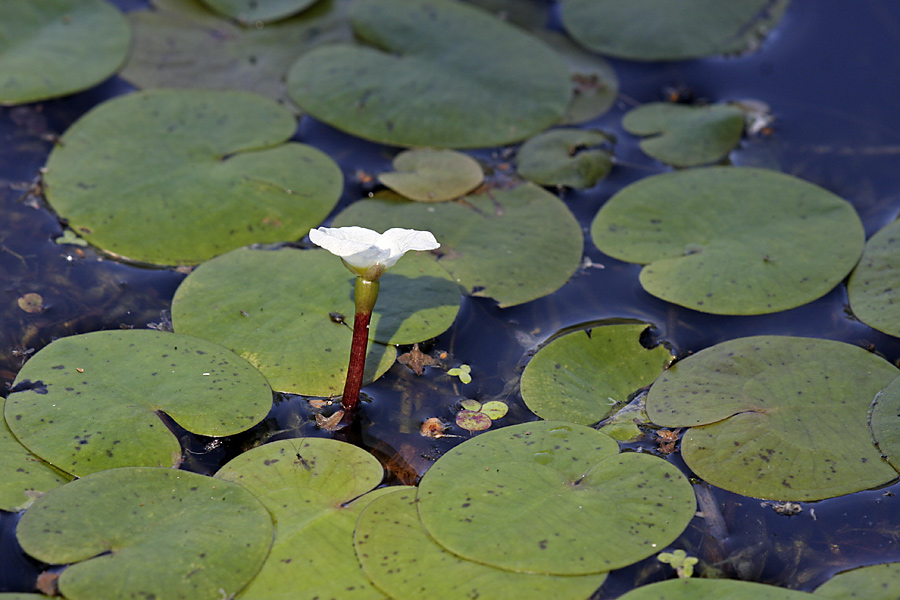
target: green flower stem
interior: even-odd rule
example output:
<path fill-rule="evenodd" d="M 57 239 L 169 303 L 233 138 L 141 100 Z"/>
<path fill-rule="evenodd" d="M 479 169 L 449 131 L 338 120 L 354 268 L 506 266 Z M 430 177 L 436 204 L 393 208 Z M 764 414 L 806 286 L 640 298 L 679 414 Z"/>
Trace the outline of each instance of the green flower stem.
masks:
<path fill-rule="evenodd" d="M 356 313 L 355 313 L 349 365 L 344 389 L 342 397 L 342 406 L 345 411 L 345 420 L 352 416 L 357 406 L 365 367 L 370 319 L 377 299 L 380 286 L 379 280 L 371 281 L 357 276 L 354 295 Z"/>

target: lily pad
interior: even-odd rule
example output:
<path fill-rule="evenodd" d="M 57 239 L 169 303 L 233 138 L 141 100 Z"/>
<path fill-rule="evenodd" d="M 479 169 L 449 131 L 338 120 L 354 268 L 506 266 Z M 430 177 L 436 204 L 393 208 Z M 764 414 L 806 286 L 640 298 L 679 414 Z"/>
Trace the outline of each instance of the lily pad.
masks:
<path fill-rule="evenodd" d="M 870 424 L 875 441 L 881 453 L 894 468 L 900 471 L 900 376 L 884 388 L 877 396 L 874 401 L 870 417 Z"/>
<path fill-rule="evenodd" d="M 82 117 L 65 134 L 48 159 L 46 181 L 48 200 L 69 225 L 93 245 L 133 260 L 161 264 L 194 264 L 246 244 L 296 239 L 321 222 L 338 201 L 344 183 L 341 171 L 329 157 L 313 147 L 287 142 L 297 127 L 292 114 L 271 100 L 251 93 L 190 90 L 154 90 L 127 95 L 105 102 Z"/>
<path fill-rule="evenodd" d="M 70 600 L 97 600 L 129 598 L 163 598 L 201 600 L 216 600 L 233 595 L 252 579 L 262 565 L 272 541 L 274 523 L 263 505 L 239 485 L 184 471 L 162 468 L 125 467 L 92 474 L 44 494 L 24 515 L 15 532 L 25 552 L 49 564 L 76 563 L 63 570 L 58 582 L 61 593 Z"/>
<path fill-rule="evenodd" d="M 235 19 L 242 23 L 249 24 L 262 23 L 279 20 L 291 16 L 304 10 L 316 2 L 316 0 L 202 0 L 206 5 L 222 14 Z"/>
<path fill-rule="evenodd" d="M 551 186 L 560 185 L 578 189 L 591 187 L 608 174 L 612 166 L 612 139 L 603 132 L 592 130 L 568 129 L 556 129 L 538 135 L 526 141 L 518 151 L 516 158 L 518 172 L 523 177 L 541 185 Z"/>
<path fill-rule="evenodd" d="M 272 392 L 262 374 L 223 347 L 188 336 L 149 330 L 121 330 L 96 332 L 62 338 L 45 347 L 24 365 L 15 382 L 23 389 L 10 394 L 5 403 L 5 417 L 13 433 L 32 452 L 58 468 L 78 476 L 105 469 L 124 466 L 177 466 L 181 461 L 181 445 L 161 419 L 162 412 L 193 433 L 219 437 L 242 432 L 262 420 L 271 408 Z"/>
<path fill-rule="evenodd" d="M 421 480 L 418 495 L 419 512 L 423 526 L 436 542 L 460 558 L 511 571 L 560 575 L 582 575 L 600 573 L 625 566 L 654 554 L 680 536 L 697 509 L 691 484 L 674 466 L 652 455 L 633 453 L 619 454 L 615 440 L 590 428 L 565 422 L 544 421 L 517 425 L 479 435 L 449 451 L 430 468 Z"/>
<path fill-rule="evenodd" d="M 641 270 L 640 283 L 648 293 L 670 302 L 708 313 L 743 315 L 771 313 L 799 306 L 821 297 L 842 281 L 859 260 L 864 244 L 864 229 L 853 207 L 843 199 L 815 185 L 782 173 L 753 168 L 709 167 L 656 175 L 636 182 L 613 196 L 598 213 L 590 229 L 595 243 L 602 252 L 621 260 L 647 265 Z"/>
<path fill-rule="evenodd" d="M 647 400 L 647 412 L 654 423 L 669 427 L 691 427 L 682 437 L 682 454 L 689 467 L 699 476 L 718 487 L 747 496 L 784 501 L 807 501 L 828 498 L 878 486 L 896 478 L 897 473 L 882 459 L 870 436 L 867 411 L 877 393 L 900 374 L 896 367 L 862 348 L 831 340 L 777 336 L 757 336 L 728 341 L 703 350 L 671 366 L 651 388 Z"/>
<path fill-rule="evenodd" d="M 682 60 L 719 54 L 740 52 L 757 46 L 761 33 L 777 24 L 788 4 L 787 0 L 693 0 L 664 4 L 651 0 L 563 0 L 561 14 L 563 25 L 576 41 L 594 52 L 632 60 Z"/>
<path fill-rule="evenodd" d="M 0 0 L 0 14 L 4 15 L 0 23 L 0 105 L 20 104 L 62 96 L 90 88 L 113 75 L 122 65 L 128 55 L 131 37 L 128 22 L 119 10 L 104 0 Z"/>
<path fill-rule="evenodd" d="M 724 599 L 733 600 L 809 600 L 810 595 L 803 592 L 757 583 L 737 580 L 689 578 L 691 579 L 674 579 L 639 587 L 619 597 L 619 600 L 720 600 Z"/>
<path fill-rule="evenodd" d="M 383 468 L 372 455 L 352 445 L 328 439 L 310 438 L 283 440 L 258 447 L 233 459 L 217 473 L 216 478 L 240 484 L 264 504 L 277 524 L 276 535 L 268 558 L 259 574 L 238 596 L 243 600 L 297 600 L 323 598 L 338 598 L 342 600 L 381 599 L 385 596 L 373 587 L 361 570 L 353 549 L 353 532 L 360 513 L 373 500 L 395 488 L 387 488 L 371 491 L 383 479 Z"/>
<path fill-rule="evenodd" d="M 448 0 L 364 0 L 351 5 L 350 16 L 356 37 L 368 46 L 337 44 L 319 47 L 301 56 L 288 73 L 289 96 L 313 117 L 360 137 L 394 145 L 462 148 L 495 146 L 523 139 L 555 123 L 565 112 L 571 97 L 569 76 L 565 64 L 553 51 L 537 39 L 475 7 Z"/>
<path fill-rule="evenodd" d="M 640 148 L 650 156 L 664 163 L 677 167 L 690 167 L 713 163 L 722 160 L 740 142 L 745 120 L 744 112 L 736 106 L 725 104 L 695 106 L 671 103 L 650 103 L 631 110 L 623 119 L 623 127 L 630 133 L 642 136 L 652 136 L 640 141 Z"/>
<path fill-rule="evenodd" d="M 320 0 L 302 14 L 261 28 L 241 26 L 212 12 L 198 0 L 152 0 L 153 10 L 133 11 L 128 16 L 134 32 L 134 46 L 128 62 L 120 75 L 139 88 L 181 88 L 223 90 L 243 90 L 257 93 L 286 104 L 290 103 L 283 80 L 286 72 L 299 55 L 318 44 L 352 40 L 352 34 L 344 9 L 347 0 Z"/>
<path fill-rule="evenodd" d="M 33 501 L 43 493 L 71 481 L 71 476 L 58 470 L 41 460 L 20 444 L 4 421 L 0 425 L 0 510 L 11 511 L 20 511 L 30 506 Z"/>
<path fill-rule="evenodd" d="M 409 199 L 425 202 L 437 202 L 457 198 L 466 194 L 482 183 L 484 174 L 479 162 L 465 154 L 451 150 L 429 149 L 412 149 L 400 153 L 394 158 L 393 165 L 395 171 L 378 174 L 378 179 L 382 184 Z"/>
<path fill-rule="evenodd" d="M 181 283 L 173 298 L 172 317 L 175 330 L 211 340 L 229 348 L 256 366 L 277 390 L 316 396 L 333 396 L 341 394 L 345 382 L 352 335 L 354 277 L 336 257 L 323 250 L 302 251 L 285 247 L 276 251 L 240 249 L 216 258 L 198 267 Z M 448 328 L 459 310 L 460 291 L 457 284 L 427 256 L 415 253 L 406 256 L 382 276 L 379 296 L 370 323 L 370 339 L 380 343 L 370 345 L 366 363 L 366 381 L 371 382 L 385 372 L 395 360 L 396 348 L 382 344 L 410 344 L 434 337 Z"/>
<path fill-rule="evenodd" d="M 375 228 L 402 227 L 431 231 L 441 243 L 441 255 L 437 262 L 474 296 L 495 298 L 501 307 L 521 304 L 552 293 L 564 285 L 579 266 L 583 249 L 583 235 L 580 226 L 565 204 L 552 194 L 534 185 L 526 184 L 508 190 L 493 190 L 488 193 L 467 196 L 463 201 L 435 204 L 414 203 L 391 194 L 384 194 L 352 204 L 335 218 L 335 227 L 362 223 Z"/>
<path fill-rule="evenodd" d="M 653 382 L 674 358 L 662 345 L 649 350 L 639 343 L 639 336 L 650 326 L 645 324 L 620 324 L 596 327 L 588 331 L 578 331 L 564 335 L 540 349 L 523 371 L 521 383 L 522 397 L 529 409 L 543 419 L 562 420 L 588 425 L 606 418 L 627 402 L 630 395 Z"/>
<path fill-rule="evenodd" d="M 858 568 L 836 574 L 828 581 L 818 587 L 813 593 L 813 598 L 827 598 L 835 600 L 847 600 L 856 598 L 868 600 L 896 600 L 900 595 L 900 563 L 887 563 Z"/>
<path fill-rule="evenodd" d="M 887 225 L 878 232 L 867 242 L 860 262 L 849 279 L 848 285 L 849 301 L 854 314 L 866 324 L 889 335 L 900 337 L 900 219 Z"/>
<path fill-rule="evenodd" d="M 363 512 L 357 525 L 355 540 L 356 551 L 363 569 L 368 577 L 381 589 L 397 600 L 418 600 L 425 598 L 436 600 L 456 600 L 462 598 L 515 598 L 519 600 L 542 600 L 548 598 L 559 600 L 582 600 L 589 597 L 605 581 L 606 573 L 583 576 L 557 576 L 536 574 L 516 573 L 461 559 L 443 549 L 430 538 L 422 527 L 416 508 L 416 495 L 414 490 L 399 488 L 388 488 L 392 491 L 370 503 Z"/>

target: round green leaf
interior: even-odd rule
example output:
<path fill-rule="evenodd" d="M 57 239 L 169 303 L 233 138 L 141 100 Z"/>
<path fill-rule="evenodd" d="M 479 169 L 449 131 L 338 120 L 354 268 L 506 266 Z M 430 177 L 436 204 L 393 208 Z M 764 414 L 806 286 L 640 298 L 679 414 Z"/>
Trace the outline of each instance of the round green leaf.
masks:
<path fill-rule="evenodd" d="M 455 421 L 458 426 L 468 431 L 483 431 L 489 429 L 493 423 L 490 416 L 484 413 L 470 410 L 462 410 L 455 416 Z"/>
<path fill-rule="evenodd" d="M 212 12 L 198 0 L 151 0 L 154 10 L 134 11 L 128 14 L 135 40 L 130 59 L 120 75 L 136 86 L 143 88 L 182 88 L 251 91 L 289 105 L 283 78 L 288 69 L 301 53 L 318 44 L 353 39 L 343 8 L 348 0 L 321 0 L 300 15 L 261 27 L 243 27 Z"/>
<path fill-rule="evenodd" d="M 777 600 L 809 600 L 810 595 L 806 593 L 778 587 L 740 580 L 689 578 L 691 579 L 674 579 L 639 587 L 619 597 L 619 600 Z"/>
<path fill-rule="evenodd" d="M 761 32 L 772 28 L 780 19 L 789 1 L 787 0 L 692 0 L 661 4 L 655 0 L 563 0 L 561 14 L 563 25 L 576 41 L 592 51 L 621 58 L 636 60 L 679 60 L 743 51 L 756 46 Z"/>
<path fill-rule="evenodd" d="M 624 404 L 632 393 L 654 381 L 674 357 L 662 345 L 650 350 L 644 347 L 638 341 L 640 334 L 650 326 L 644 324 L 621 324 L 596 327 L 588 331 L 578 331 L 562 336 L 539 350 L 522 373 L 521 390 L 523 399 L 531 411 L 544 419 L 563 420 L 588 425 L 604 419 Z"/>
<path fill-rule="evenodd" d="M 285 142 L 295 131 L 296 123 L 291 113 L 270 99 L 244 92 L 221 92 L 190 90 L 157 90 L 126 95 L 103 103 L 85 115 L 68 130 L 48 158 L 46 180 L 48 200 L 69 225 L 91 243 L 107 251 L 138 261 L 162 264 L 194 264 L 237 247 L 253 243 L 298 239 L 321 222 L 338 201 L 344 183 L 340 169 L 327 155 L 309 146 Z"/>
<path fill-rule="evenodd" d="M 867 242 L 860 262 L 849 279 L 848 286 L 849 300 L 854 314 L 866 324 L 889 335 L 900 337 L 900 219 L 887 225 L 878 232 Z"/>
<path fill-rule="evenodd" d="M 495 400 L 487 402 L 481 407 L 481 412 L 489 416 L 492 421 L 503 418 L 508 413 L 508 406 L 505 402 Z"/>
<path fill-rule="evenodd" d="M 254 24 L 280 20 L 300 12 L 312 5 L 316 0 L 202 0 L 205 4 L 220 13 L 246 24 Z"/>
<path fill-rule="evenodd" d="M 353 204 L 336 217 L 335 226 L 363 224 L 368 227 L 383 230 L 393 226 L 432 231 L 441 244 L 439 264 L 473 295 L 495 298 L 501 307 L 521 304 L 554 292 L 565 284 L 579 266 L 583 249 L 583 236 L 580 226 L 570 211 L 557 197 L 534 185 L 526 184 L 507 190 L 492 190 L 488 193 L 469 196 L 462 201 L 436 204 L 414 203 L 387 194 Z"/>
<path fill-rule="evenodd" d="M 283 440 L 258 447 L 233 459 L 217 473 L 216 478 L 240 484 L 264 504 L 277 524 L 276 535 L 268 558 L 259 573 L 239 597 L 244 600 L 313 600 L 317 598 L 338 598 L 342 600 L 380 599 L 385 597 L 373 587 L 361 570 L 353 549 L 353 532 L 360 514 L 370 502 L 394 487 L 369 492 L 383 479 L 383 470 L 379 462 L 369 453 L 352 445 L 330 439 L 302 438 Z"/>
<path fill-rule="evenodd" d="M 17 511 L 27 508 L 38 496 L 71 480 L 71 476 L 56 469 L 38 458 L 21 445 L 3 421 L 0 425 L 0 510 Z"/>
<path fill-rule="evenodd" d="M 37 500 L 17 526 L 17 537 L 25 552 L 49 564 L 76 563 L 64 570 L 58 581 L 61 593 L 70 600 L 96 600 L 130 598 L 163 598 L 201 600 L 220 600 L 236 593 L 258 572 L 267 554 L 273 537 L 273 523 L 264 506 L 240 486 L 189 472 L 163 468 L 129 467 L 95 473 L 51 491 Z"/>
<path fill-rule="evenodd" d="M 864 599 L 869 600 L 895 600 L 900 597 L 900 563 L 887 563 L 858 568 L 839 573 L 813 591 L 813 598 L 826 598 L 834 600 Z"/>
<path fill-rule="evenodd" d="M 553 124 L 564 114 L 571 97 L 569 77 L 564 62 L 542 42 L 474 7 L 449 0 L 366 0 L 354 3 L 349 12 L 356 36 L 368 46 L 340 44 L 319 47 L 301 56 L 288 73 L 288 90 L 291 97 L 315 118 L 360 137 L 394 145 L 446 147 L 479 147 L 494 146 L 521 140 Z"/>
<path fill-rule="evenodd" d="M 183 335 L 147 330 L 120 330 L 95 332 L 58 339 L 37 353 L 24 365 L 15 382 L 24 388 L 8 396 L 4 412 L 12 433 L 35 454 L 64 471 L 80 476 L 104 469 L 123 466 L 173 466 L 181 463 L 180 443 L 159 417 L 163 412 L 184 428 L 197 434 L 220 437 L 242 432 L 262 420 L 271 408 L 272 392 L 264 377 L 250 365 L 221 346 Z"/>
<path fill-rule="evenodd" d="M 516 573 L 461 559 L 443 549 L 430 538 L 422 527 L 416 508 L 416 491 L 402 488 L 390 488 L 391 492 L 370 503 L 363 512 L 357 525 L 355 540 L 357 556 L 367 576 L 381 589 L 397 600 L 457 600 L 461 598 L 515 598 L 519 600 L 542 600 L 547 598 L 581 600 L 588 598 L 606 579 L 606 573 L 583 576 L 557 576 L 537 574 Z"/>
<path fill-rule="evenodd" d="M 462 153 L 451 150 L 429 149 L 412 149 L 400 153 L 394 158 L 393 165 L 395 171 L 379 174 L 378 179 L 382 184 L 409 199 L 425 202 L 437 202 L 457 198 L 464 195 L 482 183 L 484 177 L 484 173 L 479 163 L 474 159 Z"/>
<path fill-rule="evenodd" d="M 130 31 L 126 19 L 114 6 L 103 0 L 0 0 L 0 87 L 0 105 L 20 104 L 62 96 L 92 87 L 113 75 L 126 59 L 130 45 Z"/>
<path fill-rule="evenodd" d="M 421 480 L 418 495 L 419 512 L 424 528 L 437 543 L 461 558 L 512 571 L 562 575 L 581 575 L 604 572 L 631 564 L 655 553 L 673 541 L 685 528 L 696 510 L 693 490 L 685 477 L 674 466 L 654 456 L 635 453 L 618 454 L 618 446 L 612 438 L 587 427 L 562 422 L 544 421 L 517 425 L 479 435 L 448 452 L 433 465 Z"/>
<path fill-rule="evenodd" d="M 691 427 L 682 438 L 682 453 L 687 464 L 699 476 L 718 487 L 747 496 L 786 501 L 807 501 L 833 497 L 877 486 L 896 478 L 897 474 L 882 458 L 872 441 L 867 420 L 868 408 L 879 391 L 900 374 L 896 367 L 859 347 L 836 341 L 782 336 L 756 336 L 728 341 L 698 352 L 673 365 L 652 385 L 647 400 L 647 412 L 653 422 L 668 427 Z"/>
<path fill-rule="evenodd" d="M 744 112 L 735 106 L 725 104 L 702 106 L 694 106 L 670 103 L 650 103 L 631 110 L 623 119 L 623 127 L 632 134 L 650 137 L 640 142 L 641 149 L 650 156 L 664 163 L 677 167 L 692 167 L 716 162 L 724 158 L 740 141 L 744 126 Z"/>
<path fill-rule="evenodd" d="M 864 232 L 859 218 L 850 203 L 817 186 L 782 173 L 753 168 L 711 167 L 655 175 L 630 185 L 611 198 L 596 215 L 590 231 L 599 250 L 620 260 L 644 264 L 639 280 L 647 292 L 662 299 L 703 312 L 742 315 L 771 313 L 806 304 L 830 292 L 850 271 L 859 259 L 864 243 Z"/>
<path fill-rule="evenodd" d="M 884 388 L 877 396 L 874 401 L 870 417 L 870 425 L 876 443 L 881 453 L 894 468 L 900 471 L 900 376 Z"/>
<path fill-rule="evenodd" d="M 215 341 L 232 350 L 256 366 L 277 390 L 316 396 L 333 396 L 341 394 L 344 386 L 352 336 L 354 276 L 342 264 L 340 259 L 323 250 L 302 251 L 286 248 L 275 251 L 240 249 L 218 257 L 198 267 L 180 285 L 173 298 L 172 317 L 175 330 Z M 460 289 L 446 273 L 426 255 L 411 252 L 381 277 L 380 294 L 370 321 L 370 339 L 380 342 L 369 346 L 366 381 L 371 382 L 388 370 L 396 356 L 396 349 L 381 344 L 410 344 L 434 337 L 448 328 L 459 310 Z M 332 318 L 332 312 L 344 318 Z"/>
<path fill-rule="evenodd" d="M 525 142 L 517 153 L 516 159 L 518 171 L 521 176 L 539 184 L 549 186 L 561 185 L 579 189 L 591 187 L 607 175 L 612 166 L 612 139 L 601 131 L 572 129 L 557 129 L 537 135 Z"/>

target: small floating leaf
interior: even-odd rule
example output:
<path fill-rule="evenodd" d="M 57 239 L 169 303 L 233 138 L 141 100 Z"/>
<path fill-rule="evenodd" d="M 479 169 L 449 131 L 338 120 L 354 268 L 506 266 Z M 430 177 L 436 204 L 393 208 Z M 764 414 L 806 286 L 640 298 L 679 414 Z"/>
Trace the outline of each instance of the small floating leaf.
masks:
<path fill-rule="evenodd" d="M 437 202 L 457 198 L 466 194 L 482 183 L 484 176 L 484 171 L 476 160 L 462 153 L 451 150 L 429 149 L 412 149 L 400 153 L 394 158 L 393 165 L 394 171 L 380 174 L 377 179 L 383 184 L 406 198 L 424 202 Z"/>
<path fill-rule="evenodd" d="M 451 368 L 447 372 L 448 375 L 458 377 L 463 384 L 471 383 L 472 379 L 470 374 L 471 370 L 471 366 L 463 364 L 458 367 Z"/>
<path fill-rule="evenodd" d="M 562 4 L 562 23 L 576 41 L 592 51 L 621 58 L 636 60 L 679 60 L 747 50 L 757 44 L 760 32 L 773 27 L 780 19 L 789 1 L 753 0 L 687 0 L 676 3 L 661 4 L 655 0 L 565 0 Z"/>
<path fill-rule="evenodd" d="M 246 24 L 261 23 L 280 20 L 300 12 L 312 5 L 318 0 L 203 0 L 204 3 L 218 12 Z"/>
<path fill-rule="evenodd" d="M 121 76 L 139 88 L 179 88 L 251 91 L 283 103 L 289 103 L 283 79 L 290 65 L 305 51 L 317 44 L 352 40 L 352 34 L 343 10 L 346 0 L 321 0 L 300 15 L 261 27 L 243 27 L 212 12 L 198 0 L 152 0 L 153 10 L 136 10 L 128 14 L 134 33 L 134 48 Z"/>
<path fill-rule="evenodd" d="M 484 403 L 480 408 L 480 412 L 489 416 L 491 420 L 497 420 L 502 418 L 508 413 L 508 404 L 497 400 Z"/>
<path fill-rule="evenodd" d="M 267 554 L 273 537 L 273 523 L 265 507 L 241 486 L 184 471 L 162 468 L 125 467 L 92 474 L 44 494 L 24 515 L 15 532 L 25 552 L 49 564 L 75 563 L 64 570 L 58 580 L 61 593 L 70 600 L 115 600 L 123 598 L 166 598 L 190 600 L 217 600 L 234 595 L 258 572 Z"/>
<path fill-rule="evenodd" d="M 587 427 L 562 422 L 544 421 L 511 426 L 479 435 L 449 451 L 426 472 L 419 486 L 418 507 L 423 526 L 437 543 L 463 559 L 511 571 L 563 575 L 581 575 L 605 572 L 646 558 L 673 541 L 685 529 L 696 508 L 693 491 L 686 478 L 675 467 L 656 457 L 637 453 L 618 454 L 618 446 L 612 438 Z M 522 488 L 529 489 L 527 501 L 523 502 Z"/>
<path fill-rule="evenodd" d="M 455 418 L 456 424 L 463 429 L 474 432 L 477 431 L 484 431 L 490 428 L 492 424 L 491 418 L 486 414 L 479 411 L 475 411 L 466 409 L 458 412 Z"/>
<path fill-rule="evenodd" d="M 517 153 L 516 159 L 518 172 L 523 177 L 539 184 L 549 186 L 561 185 L 579 189 L 591 187 L 607 175 L 612 166 L 612 139 L 601 131 L 573 129 L 556 129 L 538 135 L 526 141 Z"/>
<path fill-rule="evenodd" d="M 623 119 L 623 127 L 631 133 L 648 137 L 640 142 L 641 149 L 650 156 L 664 163 L 678 167 L 689 167 L 713 163 L 722 159 L 739 143 L 744 127 L 745 113 L 738 107 L 725 104 L 702 106 L 694 106 L 670 103 L 650 103 L 631 110 Z"/>
<path fill-rule="evenodd" d="M 391 227 L 400 227 L 431 231 L 442 245 L 437 263 L 475 296 L 495 298 L 502 307 L 524 303 L 551 293 L 565 284 L 580 264 L 583 248 L 583 234 L 580 226 L 565 204 L 552 194 L 532 184 L 523 184 L 515 188 L 468 196 L 463 201 L 432 204 L 412 202 L 387 194 L 354 203 L 336 217 L 334 226 L 361 225 L 381 230 Z"/>
<path fill-rule="evenodd" d="M 384 488 L 372 491 L 383 479 L 383 468 L 372 455 L 350 444 L 328 439 L 301 438 L 281 440 L 252 449 L 227 463 L 216 475 L 216 479 L 240 484 L 266 506 L 277 525 L 275 540 L 263 568 L 239 597 L 246 599 L 275 600 L 313 600 L 317 598 L 338 598 L 342 600 L 377 600 L 385 597 L 371 585 L 360 569 L 353 550 L 353 534 L 359 515 L 369 502 L 397 488 Z"/>
<path fill-rule="evenodd" d="M 718 487 L 747 496 L 784 501 L 807 501 L 828 498 L 881 485 L 897 477 L 897 472 L 884 462 L 872 441 L 867 420 L 868 408 L 878 392 L 899 375 L 900 371 L 885 360 L 858 347 L 830 340 L 779 336 L 756 336 L 720 343 L 688 357 L 669 368 L 651 388 L 647 400 L 647 412 L 654 423 L 669 427 L 691 427 L 683 436 L 681 449 L 686 463 L 699 476 Z"/>
<path fill-rule="evenodd" d="M 462 148 L 494 146 L 521 140 L 553 124 L 564 114 L 571 96 L 568 72 L 560 58 L 539 40 L 475 7 L 448 0 L 366 0 L 353 3 L 349 13 L 356 37 L 368 46 L 340 44 L 318 47 L 301 56 L 288 73 L 289 96 L 314 117 L 357 136 L 394 145 Z"/>
<path fill-rule="evenodd" d="M 335 322 L 329 314 L 354 315 L 353 294 L 354 276 L 331 254 L 323 250 L 302 251 L 290 248 L 275 251 L 238 249 L 200 265 L 181 283 L 173 298 L 172 319 L 176 331 L 216 341 L 248 360 L 264 373 L 275 389 L 315 396 L 335 396 L 341 393 L 344 385 L 352 335 L 352 323 Z M 396 348 L 384 344 L 410 344 L 434 337 L 448 328 L 459 310 L 460 291 L 458 285 L 427 255 L 412 252 L 381 277 L 381 290 L 370 324 L 370 338 L 379 343 L 369 346 L 366 381 L 370 382 L 386 372 L 396 357 Z"/>
<path fill-rule="evenodd" d="M 522 397 L 529 409 L 542 418 L 550 420 L 563 420 L 587 425 L 598 422 L 614 412 L 626 402 L 631 394 L 653 382 L 674 357 L 662 345 L 649 350 L 638 342 L 639 336 L 650 326 L 645 324 L 621 324 L 595 327 L 589 332 L 579 331 L 564 335 L 540 349 L 522 373 L 521 389 Z"/>
<path fill-rule="evenodd" d="M 327 215 L 339 198 L 343 183 L 341 171 L 329 157 L 313 147 L 287 141 L 297 128 L 293 115 L 275 102 L 251 93 L 190 90 L 155 90 L 126 95 L 102 103 L 78 120 L 64 135 L 47 160 L 47 199 L 72 228 L 97 247 L 133 260 L 161 264 L 194 264 L 243 245 L 301 238 Z"/>
<path fill-rule="evenodd" d="M 839 573 L 813 591 L 813 599 L 850 600 L 854 599 L 867 600 L 895 600 L 900 597 L 900 563 L 888 563 L 861 567 Z"/>
<path fill-rule="evenodd" d="M 595 243 L 602 252 L 621 260 L 647 265 L 641 270 L 640 283 L 648 293 L 670 302 L 703 312 L 742 315 L 771 313 L 799 306 L 821 297 L 837 286 L 856 264 L 864 246 L 864 232 L 859 218 L 850 203 L 815 185 L 781 173 L 754 168 L 708 167 L 651 176 L 630 185 L 611 198 L 599 211 L 590 229 Z"/>
<path fill-rule="evenodd" d="M 0 105 L 22 104 L 66 95 L 92 87 L 113 75 L 122 65 L 128 55 L 131 37 L 127 21 L 119 10 L 104 0 L 0 0 L 0 87 Z"/>
<path fill-rule="evenodd" d="M 619 596 L 619 600 L 787 600 L 810 600 L 810 594 L 783 588 L 746 581 L 722 579 L 685 578 L 669 580 L 639 587 Z"/>
<path fill-rule="evenodd" d="M 582 600 L 590 596 L 605 580 L 606 574 L 582 576 L 555 576 L 512 572 L 461 559 L 443 549 L 430 538 L 422 527 L 416 508 L 415 490 L 388 487 L 390 491 L 369 504 L 360 517 L 355 536 L 356 551 L 365 574 L 380 588 L 397 600 L 457 600 L 461 598 L 514 598 L 518 600 Z"/>
<path fill-rule="evenodd" d="M 849 301 L 854 314 L 866 324 L 889 335 L 900 337 L 900 219 L 887 225 L 878 232 L 867 242 L 860 262 L 850 277 L 848 285 Z"/>
<path fill-rule="evenodd" d="M 148 330 L 99 331 L 58 339 L 34 355 L 23 367 L 16 380 L 17 385 L 29 381 L 34 383 L 8 395 L 4 413 L 12 431 L 31 451 L 58 468 L 78 476 L 119 466 L 171 466 L 181 464 L 181 449 L 178 439 L 169 431 L 159 414 L 163 412 L 184 428 L 197 434 L 220 437 L 244 431 L 263 419 L 271 408 L 272 392 L 264 377 L 254 368 L 221 346 L 189 336 Z"/>

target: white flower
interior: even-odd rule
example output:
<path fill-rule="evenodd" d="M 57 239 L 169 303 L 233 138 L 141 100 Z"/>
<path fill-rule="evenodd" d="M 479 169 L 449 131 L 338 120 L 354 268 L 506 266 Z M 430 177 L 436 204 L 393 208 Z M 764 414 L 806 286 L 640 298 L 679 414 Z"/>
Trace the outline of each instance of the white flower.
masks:
<path fill-rule="evenodd" d="M 377 280 L 386 269 L 392 266 L 409 250 L 422 251 L 432 250 L 441 247 L 431 232 L 397 228 L 392 228 L 381 234 L 368 228 L 354 227 L 330 228 L 320 227 L 309 232 L 310 240 L 317 245 L 342 258 L 346 266 L 353 272 L 367 280 Z"/>

